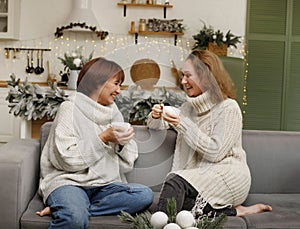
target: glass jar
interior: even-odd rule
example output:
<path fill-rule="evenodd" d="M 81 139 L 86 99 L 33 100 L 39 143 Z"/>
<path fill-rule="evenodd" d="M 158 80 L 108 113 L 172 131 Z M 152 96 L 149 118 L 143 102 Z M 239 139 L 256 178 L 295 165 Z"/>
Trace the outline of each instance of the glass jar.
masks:
<path fill-rule="evenodd" d="M 139 26 L 139 31 L 141 32 L 145 32 L 146 30 L 146 19 L 140 19 Z"/>

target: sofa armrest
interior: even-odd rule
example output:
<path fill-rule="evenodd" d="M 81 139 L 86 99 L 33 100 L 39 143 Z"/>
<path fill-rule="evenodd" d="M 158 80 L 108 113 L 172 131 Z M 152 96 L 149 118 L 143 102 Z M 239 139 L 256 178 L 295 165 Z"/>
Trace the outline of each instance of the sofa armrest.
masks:
<path fill-rule="evenodd" d="M 0 225 L 10 229 L 19 228 L 19 221 L 29 202 L 36 192 L 38 186 L 39 178 L 40 140 L 28 139 L 21 139 L 19 140 L 13 140 L 0 147 L 0 182 L 1 186 L 0 191 L 0 201 L 1 205 L 0 212 Z"/>

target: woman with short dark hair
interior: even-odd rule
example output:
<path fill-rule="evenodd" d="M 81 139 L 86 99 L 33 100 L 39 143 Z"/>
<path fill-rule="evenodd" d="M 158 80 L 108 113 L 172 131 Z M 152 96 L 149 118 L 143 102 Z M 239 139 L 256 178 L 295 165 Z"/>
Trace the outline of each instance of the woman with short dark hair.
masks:
<path fill-rule="evenodd" d="M 48 228 L 88 228 L 89 216 L 115 215 L 123 211 L 134 214 L 147 208 L 153 202 L 153 194 L 150 188 L 140 184 L 127 183 L 124 174 L 132 169 L 138 154 L 136 142 L 132 139 L 134 132 L 131 126 L 127 132 L 110 124 L 115 121 L 122 122 L 123 118 L 114 101 L 115 97 L 121 92 L 120 87 L 124 79 L 124 73 L 121 67 L 114 62 L 101 58 L 96 58 L 87 63 L 79 74 L 77 91 L 72 99 L 61 104 L 51 128 L 49 136 L 41 155 L 41 174 L 39 191 L 46 206 L 50 206 L 37 214 L 42 215 L 52 212 L 52 219 Z"/>

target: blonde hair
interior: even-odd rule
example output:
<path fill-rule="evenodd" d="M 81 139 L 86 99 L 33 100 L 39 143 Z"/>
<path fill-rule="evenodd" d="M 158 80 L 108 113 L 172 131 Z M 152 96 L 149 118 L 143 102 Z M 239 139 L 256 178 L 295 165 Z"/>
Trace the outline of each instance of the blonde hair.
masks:
<path fill-rule="evenodd" d="M 224 67 L 222 62 L 218 56 L 212 52 L 205 50 L 193 50 L 189 55 L 187 59 L 191 60 L 199 76 L 202 77 L 200 73 L 206 72 L 203 77 L 207 77 L 207 79 L 210 84 L 205 86 L 211 93 L 214 99 L 217 102 L 221 100 L 220 96 L 222 96 L 222 99 L 229 98 L 235 99 L 236 97 L 234 85 L 232 80 L 230 76 Z M 213 76 L 219 88 L 219 89 L 214 88 L 214 84 L 210 76 Z M 203 70 L 203 64 L 199 64 L 199 60 L 209 69 L 209 73 Z M 216 92 L 219 91 L 220 93 Z"/>

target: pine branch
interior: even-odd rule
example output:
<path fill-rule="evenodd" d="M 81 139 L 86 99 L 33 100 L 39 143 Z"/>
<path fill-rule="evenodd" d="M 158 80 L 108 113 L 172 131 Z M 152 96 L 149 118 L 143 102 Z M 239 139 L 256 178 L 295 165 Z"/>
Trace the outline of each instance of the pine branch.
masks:
<path fill-rule="evenodd" d="M 175 198 L 172 198 L 167 200 L 167 214 L 169 218 L 168 223 L 175 223 L 176 221 L 177 209 L 176 202 Z"/>
<path fill-rule="evenodd" d="M 123 222 L 133 224 L 134 228 L 137 229 L 152 229 L 151 222 L 150 224 L 151 213 L 148 211 L 146 211 L 142 213 L 138 214 L 134 217 L 128 213 L 123 211 L 122 210 L 119 216 L 118 214 L 119 219 Z"/>

